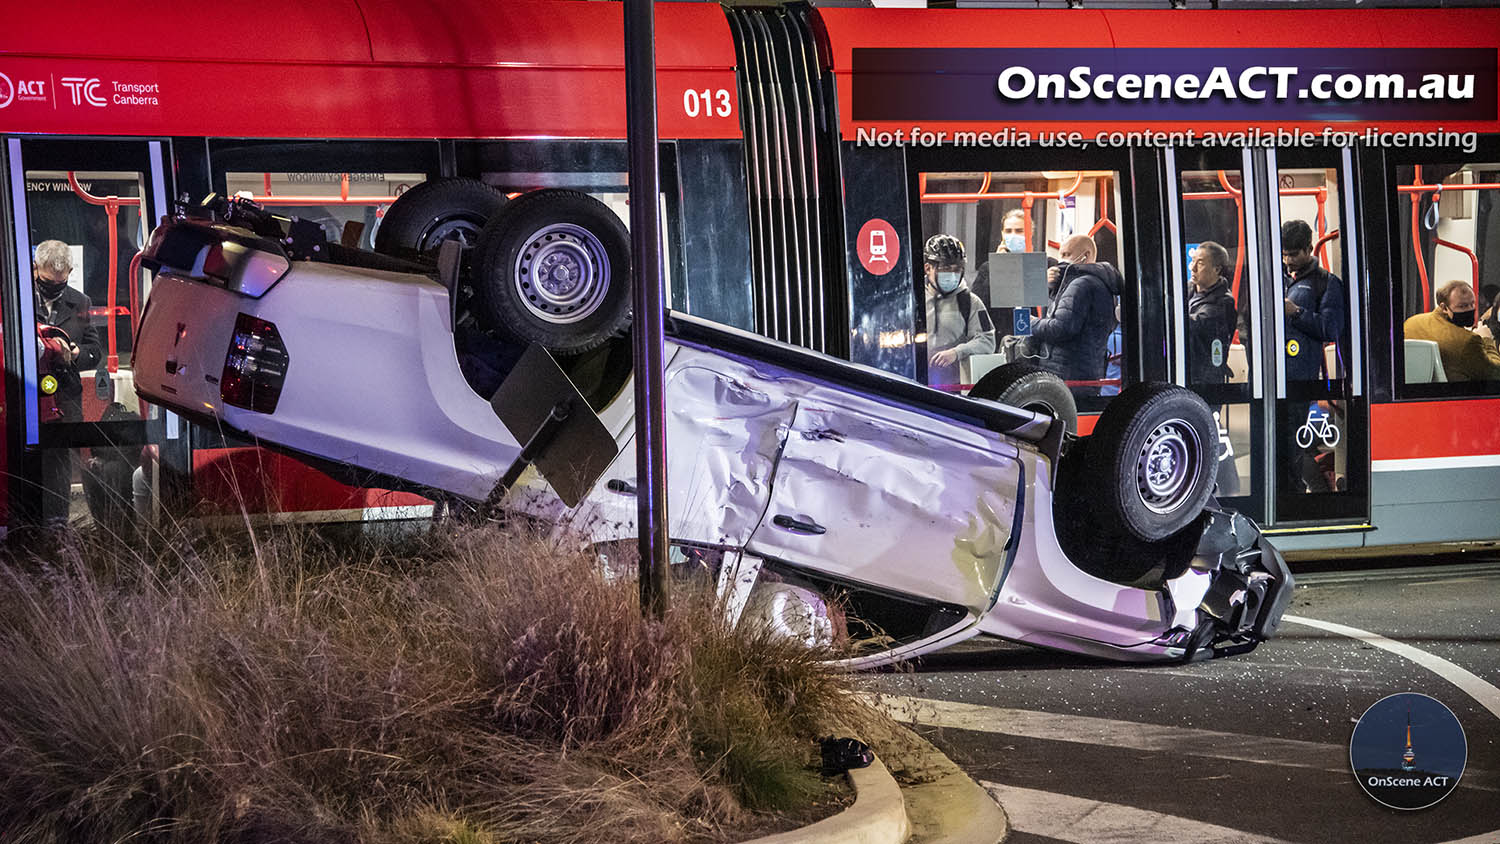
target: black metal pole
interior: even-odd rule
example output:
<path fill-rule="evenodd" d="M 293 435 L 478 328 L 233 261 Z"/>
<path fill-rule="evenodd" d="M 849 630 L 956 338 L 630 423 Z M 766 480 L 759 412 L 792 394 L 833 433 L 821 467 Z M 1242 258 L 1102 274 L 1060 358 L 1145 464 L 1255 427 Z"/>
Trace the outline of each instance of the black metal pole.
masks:
<path fill-rule="evenodd" d="M 668 560 L 665 420 L 663 388 L 664 301 L 662 286 L 658 202 L 659 185 L 654 46 L 653 0 L 624 0 L 624 21 L 630 216 L 633 277 L 633 316 L 634 388 L 636 416 L 639 585 L 642 611 L 661 618 L 666 609 Z"/>

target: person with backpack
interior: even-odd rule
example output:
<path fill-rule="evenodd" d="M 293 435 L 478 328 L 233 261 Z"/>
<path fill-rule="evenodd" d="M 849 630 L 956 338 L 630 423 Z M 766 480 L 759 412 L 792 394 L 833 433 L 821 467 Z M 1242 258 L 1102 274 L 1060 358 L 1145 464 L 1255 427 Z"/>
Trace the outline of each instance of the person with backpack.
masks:
<path fill-rule="evenodd" d="M 926 311 L 928 362 L 928 384 L 935 386 L 953 386 L 961 384 L 961 363 L 975 355 L 992 353 L 995 348 L 995 332 L 986 307 L 968 289 L 963 282 L 966 253 L 962 242 L 950 235 L 937 234 L 927 240 L 923 252 L 926 283 Z"/>

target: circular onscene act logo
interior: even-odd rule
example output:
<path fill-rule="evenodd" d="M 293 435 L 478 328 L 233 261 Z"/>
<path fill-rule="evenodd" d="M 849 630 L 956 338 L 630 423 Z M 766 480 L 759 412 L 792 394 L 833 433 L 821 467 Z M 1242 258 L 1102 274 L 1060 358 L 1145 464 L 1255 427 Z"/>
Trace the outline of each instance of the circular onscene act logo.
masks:
<path fill-rule="evenodd" d="M 1356 724 L 1351 741 L 1351 766 L 1362 788 L 1379 803 L 1397 809 L 1412 810 L 1430 807 L 1445 798 L 1456 788 L 1465 768 L 1467 752 L 1466 736 L 1456 717 L 1444 704 L 1429 696 L 1417 693 L 1400 693 L 1383 698 L 1368 709 Z"/>
<path fill-rule="evenodd" d="M 14 86 L 10 78 L 5 73 L 0 73 L 0 108 L 6 108 L 11 102 L 14 95 Z"/>

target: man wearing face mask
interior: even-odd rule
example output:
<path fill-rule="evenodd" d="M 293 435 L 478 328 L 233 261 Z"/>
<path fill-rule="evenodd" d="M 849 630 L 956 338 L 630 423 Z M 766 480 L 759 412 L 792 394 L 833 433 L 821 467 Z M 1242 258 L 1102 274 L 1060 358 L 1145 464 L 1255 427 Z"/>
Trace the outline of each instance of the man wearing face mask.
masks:
<path fill-rule="evenodd" d="M 1476 299 L 1473 289 L 1468 283 L 1454 280 L 1443 284 L 1436 292 L 1437 309 L 1406 319 L 1403 328 L 1405 338 L 1437 342 L 1445 375 L 1449 381 L 1484 380 L 1500 380 L 1500 353 L 1493 340 L 1474 333 L 1476 306 Z"/>
<path fill-rule="evenodd" d="M 924 269 L 926 280 L 926 312 L 928 360 L 928 383 L 933 386 L 961 384 L 961 362 L 975 355 L 992 353 L 995 347 L 995 332 L 984 304 L 966 288 L 962 280 L 965 267 L 965 248 L 958 239 L 942 233 L 929 238 L 924 247 Z"/>
<path fill-rule="evenodd" d="M 996 251 L 1018 253 L 1027 251 L 1025 244 L 1025 212 L 1021 209 L 1017 208 L 1009 211 L 1002 218 L 1002 234 L 1003 246 Z"/>
<path fill-rule="evenodd" d="M 83 422 L 81 371 L 97 367 L 102 354 L 97 332 L 92 325 L 89 312 L 92 303 L 87 295 L 69 286 L 68 279 L 73 269 L 72 255 L 68 245 L 58 240 L 46 240 L 37 245 L 33 264 L 35 313 L 38 325 L 56 326 L 66 332 L 69 341 L 60 345 L 56 353 L 59 361 L 49 372 L 56 380 L 55 402 L 57 415 L 43 422 Z M 54 523 L 65 522 L 68 514 L 73 452 L 67 449 L 54 448 L 44 450 L 42 460 L 43 490 L 43 520 Z"/>
<path fill-rule="evenodd" d="M 1017 254 L 1036 250 L 1027 250 L 1025 240 L 1026 219 L 1024 211 L 1019 208 L 1013 208 L 1002 216 L 1000 241 L 994 250 L 995 254 Z M 982 260 L 976 270 L 974 277 L 968 286 L 973 294 L 987 304 L 994 301 L 991 294 L 990 275 L 990 261 Z M 1048 298 L 1055 296 L 1056 284 L 1049 280 Z M 1046 260 L 1049 267 L 1055 266 L 1057 262 L 1049 256 Z M 1002 324 L 1008 324 L 1006 316 L 1001 314 Z"/>

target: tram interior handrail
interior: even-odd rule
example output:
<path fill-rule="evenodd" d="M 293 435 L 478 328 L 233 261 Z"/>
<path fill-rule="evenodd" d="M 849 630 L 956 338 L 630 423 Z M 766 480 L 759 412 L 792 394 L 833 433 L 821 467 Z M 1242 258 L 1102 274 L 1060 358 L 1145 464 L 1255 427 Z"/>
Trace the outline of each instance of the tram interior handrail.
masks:
<path fill-rule="evenodd" d="M 1421 248 L 1418 212 L 1423 195 L 1433 193 L 1435 203 L 1443 191 L 1471 191 L 1500 189 L 1500 183 L 1484 182 L 1451 185 L 1440 183 L 1422 184 L 1422 165 L 1415 165 L 1414 179 L 1411 185 L 1397 185 L 1397 193 L 1409 195 L 1411 208 L 1411 241 L 1418 268 L 1423 294 L 1423 312 L 1430 312 L 1434 306 L 1432 282 L 1426 264 L 1424 253 Z M 1434 229 L 1435 245 L 1450 248 L 1465 254 L 1470 258 L 1472 278 L 1471 285 L 1477 293 L 1479 285 L 1479 272 L 1477 255 L 1469 248 L 1437 237 Z"/>
<path fill-rule="evenodd" d="M 143 208 L 140 197 L 96 196 L 85 190 L 77 179 L 75 171 L 69 170 L 67 176 L 69 186 L 78 197 L 88 204 L 104 207 L 108 219 L 107 234 L 108 269 L 107 308 L 110 316 L 106 324 L 107 345 L 106 368 L 112 374 L 118 371 L 118 347 L 115 316 L 118 310 L 118 215 L 121 207 Z M 133 276 L 130 292 L 130 307 L 134 326 L 134 313 L 138 311 L 139 288 Z"/>

